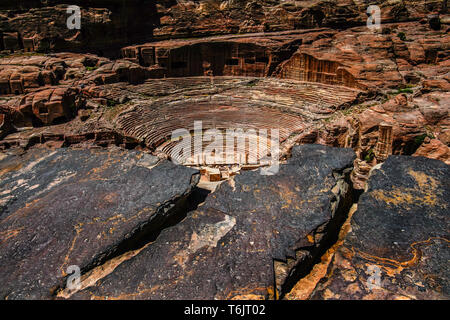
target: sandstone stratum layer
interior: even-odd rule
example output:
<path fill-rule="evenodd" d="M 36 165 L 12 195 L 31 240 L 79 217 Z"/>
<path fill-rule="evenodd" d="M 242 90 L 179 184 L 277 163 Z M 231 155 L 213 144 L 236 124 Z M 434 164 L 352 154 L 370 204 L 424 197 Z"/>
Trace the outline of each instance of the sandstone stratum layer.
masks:
<path fill-rule="evenodd" d="M 0 5 L 0 284 L 0 299 L 316 299 L 448 299 L 450 127 L 450 19 L 446 1 L 369 1 L 381 9 L 380 29 L 367 27 L 367 1 L 253 1 L 249 0 L 207 1 L 138 0 L 64 1 L 5 0 Z M 81 29 L 70 30 L 66 25 L 68 4 L 81 7 Z M 69 286 L 73 265 L 81 270 L 81 287 L 74 290 Z M 225 138 L 230 130 L 235 134 L 230 150 Z"/>

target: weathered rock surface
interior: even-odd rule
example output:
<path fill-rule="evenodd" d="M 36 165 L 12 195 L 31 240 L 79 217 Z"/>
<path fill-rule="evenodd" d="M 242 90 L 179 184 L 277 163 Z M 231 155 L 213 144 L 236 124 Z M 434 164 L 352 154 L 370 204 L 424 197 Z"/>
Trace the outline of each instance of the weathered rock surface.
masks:
<path fill-rule="evenodd" d="M 18 95 L 37 92 L 46 87 L 58 85 L 67 86 L 67 85 L 76 86 L 100 85 L 107 83 L 112 83 L 121 81 L 133 83 L 138 83 L 151 76 L 149 71 L 144 68 L 132 62 L 125 60 L 119 60 L 113 61 L 106 58 L 100 57 L 90 54 L 64 53 L 55 53 L 57 54 L 39 55 L 12 55 L 4 57 L 0 59 L 0 95 Z"/>
<path fill-rule="evenodd" d="M 281 165 L 278 173 L 272 176 L 265 176 L 256 171 L 240 174 L 231 184 L 223 183 L 216 192 L 208 196 L 206 202 L 195 211 L 189 213 L 182 222 L 161 232 L 160 236 L 133 258 L 121 264 L 110 274 L 91 287 L 77 293 L 71 298 L 82 299 L 255 299 L 273 298 L 281 293 L 288 284 L 292 275 L 304 271 L 325 245 L 345 217 L 346 211 L 351 203 L 351 191 L 348 185 L 348 172 L 355 155 L 350 149 L 339 149 L 316 145 L 294 147 L 291 157 L 286 164 Z"/>
<path fill-rule="evenodd" d="M 449 37 L 447 33 L 433 30 L 419 22 L 383 24 L 380 32 L 370 32 L 366 26 L 353 28 L 340 31 L 336 30 L 323 31 L 320 37 L 304 36 L 297 52 L 289 59 L 281 63 L 276 73 L 279 77 L 336 84 L 343 84 L 347 86 L 374 89 L 397 89 L 424 81 L 432 81 L 428 86 L 435 86 L 445 88 L 446 78 L 449 71 L 448 59 L 449 53 Z"/>
<path fill-rule="evenodd" d="M 428 13 L 434 13 L 446 10 L 445 5 L 447 1 L 421 1 L 414 0 L 389 2 L 380 0 L 368 2 L 362 1 L 334 0 L 291 1 L 253 0 L 236 0 L 188 1 L 184 2 L 178 1 L 162 0 L 157 2 L 157 9 L 160 16 L 160 25 L 155 28 L 154 32 L 155 38 L 198 37 L 219 34 L 226 34 L 288 30 L 323 27 L 342 28 L 359 25 L 365 25 L 367 20 L 367 9 L 369 5 L 379 5 L 381 9 L 381 19 L 386 22 L 395 22 L 421 19 L 426 17 Z"/>
<path fill-rule="evenodd" d="M 0 113 L 0 139 L 1 139 L 8 134 L 11 128 L 11 124 L 9 112 L 6 111 L 8 110 L 4 110 L 0 109 L 1 111 L 5 111 L 5 113 Z"/>
<path fill-rule="evenodd" d="M 41 150 L 31 151 L 22 156 L 0 154 L 0 263 L 2 267 L 0 271 L 0 298 L 5 299 L 51 299 L 57 288 L 65 286 L 64 280 L 69 266 L 76 265 L 85 271 L 133 245 L 132 241 L 137 241 L 144 229 L 157 229 L 182 206 L 197 180 L 196 170 L 176 165 L 167 161 L 158 162 L 158 158 L 137 151 L 109 150 L 81 150 L 59 149 L 55 151 Z"/>
<path fill-rule="evenodd" d="M 27 95 L 25 95 L 13 114 L 13 123 L 16 127 L 31 127 L 34 125 L 50 125 L 56 122 L 66 122 L 74 117 L 79 106 L 81 104 L 78 98 L 79 91 L 77 88 L 65 87 L 53 87 Z"/>
<path fill-rule="evenodd" d="M 28 0 L 22 1 L 8 1 L 0 3 L 0 30 L 5 32 L 0 32 L 0 49 L 12 52 L 20 51 L 31 52 L 35 51 L 43 52 L 67 51 L 88 52 L 117 56 L 117 50 L 122 46 L 134 43 L 138 41 L 148 41 L 152 39 L 153 29 L 160 22 L 154 1 L 140 0 L 129 0 L 125 2 L 120 0 L 102 0 L 98 1 L 86 0 L 64 1 L 53 0 L 41 1 Z M 81 7 L 81 28 L 70 30 L 67 26 L 67 20 L 72 15 L 66 12 L 69 5 L 77 5 Z"/>
<path fill-rule="evenodd" d="M 250 76 L 261 77 L 270 76 L 278 65 L 293 54 L 305 38 L 315 38 L 328 30 L 297 30 L 289 32 L 245 34 L 241 35 L 226 35 L 197 39 L 171 40 L 154 42 L 126 47 L 121 50 L 123 58 L 147 67 L 151 66 L 155 77 L 182 77 L 206 75 L 211 76 Z"/>
<path fill-rule="evenodd" d="M 449 238 L 449 224 L 450 174 L 449 166 L 442 162 L 421 157 L 391 156 L 380 168 L 373 171 L 369 180 L 367 191 L 360 198 L 357 211 L 353 215 L 350 232 L 342 245 L 335 254 L 326 276 L 322 279 L 312 295 L 311 299 L 448 299 L 450 295 L 448 261 L 450 257 Z"/>
<path fill-rule="evenodd" d="M 445 91 L 448 86 L 448 75 L 449 37 L 446 33 L 434 30 L 418 22 L 388 23 L 384 20 L 383 29 L 378 32 L 371 32 L 366 26 L 340 30 L 326 28 L 277 32 L 216 36 L 199 39 L 169 40 L 122 48 L 122 57 L 146 67 L 151 67 L 153 77 L 181 77 L 205 75 L 228 76 L 273 76 L 284 78 L 373 90 L 402 88 L 406 85 L 422 83 L 427 88 L 437 88 Z"/>
<path fill-rule="evenodd" d="M 446 161 L 450 156 L 448 147 L 449 125 L 448 106 L 450 101 L 448 92 L 432 92 L 414 98 L 405 94 L 399 94 L 384 103 L 373 106 L 364 107 L 354 114 L 346 117 L 337 117 L 327 127 L 320 129 L 327 135 L 319 134 L 318 138 L 321 143 L 354 148 L 357 154 L 352 180 L 356 189 L 364 189 L 367 178 L 371 168 L 378 163 L 383 162 L 389 154 L 404 155 L 416 154 L 431 158 Z M 429 145 L 430 137 L 433 142 Z"/>
<path fill-rule="evenodd" d="M 435 139 L 431 139 L 420 146 L 417 150 L 413 155 L 416 156 L 421 156 L 430 158 L 440 160 L 450 165 L 450 148 L 442 143 L 440 140 Z"/>

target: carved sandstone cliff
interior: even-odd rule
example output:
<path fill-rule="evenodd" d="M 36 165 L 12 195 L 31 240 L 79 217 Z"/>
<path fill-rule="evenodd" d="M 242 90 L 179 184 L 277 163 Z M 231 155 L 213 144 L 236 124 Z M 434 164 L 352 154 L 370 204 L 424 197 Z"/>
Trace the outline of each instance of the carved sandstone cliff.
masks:
<path fill-rule="evenodd" d="M 117 49 L 124 45 L 152 39 L 152 30 L 159 22 L 154 1 L 140 0 L 123 1 L 117 0 L 106 0 L 94 1 L 90 0 L 58 1 L 51 0 L 45 2 L 29 0 L 31 1 L 3 1 L 0 5 L 0 50 L 6 50 L 12 52 L 22 50 L 26 52 L 36 51 L 41 52 L 52 52 L 64 50 L 95 53 L 103 55 L 117 56 Z M 77 5 L 81 7 L 81 30 L 68 30 L 66 23 L 70 15 L 66 11 L 69 5 Z"/>
<path fill-rule="evenodd" d="M 169 38 L 202 37 L 220 34 L 226 34 L 279 31 L 325 27 L 342 29 L 366 24 L 368 3 L 364 1 L 337 0 L 331 1 L 322 0 L 316 1 L 225 0 L 198 1 L 200 0 L 181 2 L 170 0 L 157 1 L 157 7 L 160 17 L 160 24 L 154 31 L 155 37 L 165 39 Z M 446 1 L 439 0 L 433 1 L 410 0 L 404 1 L 387 1 L 377 0 L 369 3 L 380 6 L 382 20 L 386 22 L 397 22 L 420 19 L 425 17 L 431 12 L 445 11 Z"/>

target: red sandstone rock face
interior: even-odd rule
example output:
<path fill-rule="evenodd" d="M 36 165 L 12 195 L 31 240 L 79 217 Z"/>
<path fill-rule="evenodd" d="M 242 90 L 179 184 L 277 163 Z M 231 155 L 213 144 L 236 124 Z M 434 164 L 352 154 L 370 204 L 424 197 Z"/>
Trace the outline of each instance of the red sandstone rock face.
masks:
<path fill-rule="evenodd" d="M 9 114 L 5 113 L 0 113 L 0 139 L 7 135 L 9 133 L 10 127 L 10 123 Z"/>
<path fill-rule="evenodd" d="M 363 189 L 371 168 L 377 163 L 384 161 L 389 154 L 411 155 L 417 151 L 417 155 L 425 155 L 430 158 L 446 161 L 450 154 L 448 149 L 449 123 L 448 111 L 449 99 L 448 93 L 435 92 L 415 98 L 401 93 L 385 103 L 363 108 L 360 112 L 350 116 L 338 118 L 320 129 L 315 141 L 319 143 L 344 147 L 353 147 L 356 151 L 357 157 L 352 178 L 355 188 Z M 439 137 L 441 141 L 420 147 L 424 141 L 429 141 L 428 137 Z"/>
<path fill-rule="evenodd" d="M 65 73 L 71 68 L 77 67 L 84 70 L 85 68 L 81 61 L 83 57 L 75 54 L 70 56 L 65 55 L 50 57 L 41 55 L 33 56 L 13 56 L 0 59 L 0 95 L 4 95 L 13 94 L 17 95 L 29 92 L 40 87 L 45 86 L 58 85 L 61 80 L 65 80 Z"/>
<path fill-rule="evenodd" d="M 6 57 L 0 59 L 0 95 L 18 95 L 35 91 L 47 87 L 57 85 L 81 85 L 114 83 L 121 81 L 126 81 L 132 83 L 139 83 L 150 76 L 150 71 L 134 63 L 124 60 L 113 61 L 88 54 L 62 53 L 48 55 L 41 55 L 31 56 L 25 55 L 21 55 Z"/>
<path fill-rule="evenodd" d="M 313 1 L 226 0 L 194 1 L 181 2 L 167 0 L 159 0 L 157 4 L 157 9 L 160 16 L 160 25 L 153 31 L 156 38 L 204 36 L 219 34 L 262 32 L 324 27 L 340 28 L 366 24 L 367 17 L 366 12 L 368 6 L 367 2 L 361 1 L 338 0 L 330 1 L 321 0 Z M 382 19 L 386 22 L 396 22 L 425 17 L 428 13 L 442 10 L 445 1 L 406 1 L 389 3 L 379 0 L 369 2 L 380 6 Z"/>
<path fill-rule="evenodd" d="M 69 1 L 64 4 L 60 1 L 50 0 L 43 4 L 39 1 L 27 0 L 18 2 L 6 0 L 0 4 L 0 12 L 6 14 L 1 16 L 0 23 L 0 30 L 9 31 L 0 33 L 0 50 L 6 50 L 11 52 L 21 50 L 28 52 L 38 51 L 43 52 L 68 50 L 109 54 L 117 57 L 117 49 L 124 45 L 137 41 L 148 40 L 152 38 L 152 28 L 159 23 L 154 1 L 133 0 L 124 2 L 117 0 L 102 0 L 98 1 L 84 0 Z M 68 5 L 76 5 L 81 6 L 82 26 L 80 30 L 69 30 L 66 25 L 67 19 L 70 15 L 66 11 Z M 28 11 L 19 9 L 26 9 L 34 8 Z"/>
<path fill-rule="evenodd" d="M 79 90 L 72 88 L 57 87 L 44 90 L 24 96 L 18 108 L 19 113 L 23 114 L 31 112 L 43 125 L 50 125 L 56 122 L 66 121 L 72 118 L 78 108 L 79 101 L 77 101 L 77 97 Z"/>
<path fill-rule="evenodd" d="M 383 25 L 383 32 L 371 32 L 364 26 L 341 31 L 326 29 L 233 36 L 223 36 L 197 40 L 174 40 L 151 43 L 123 48 L 122 53 L 123 58 L 147 67 L 151 66 L 152 77 L 180 77 L 206 75 L 260 76 L 274 76 L 282 78 L 338 85 L 373 91 L 402 88 L 406 85 L 422 84 L 424 91 L 440 90 L 445 92 L 448 88 L 448 79 L 449 66 L 448 62 L 450 38 L 444 33 L 430 29 L 429 25 L 423 25 L 418 22 Z M 404 34 L 406 38 L 399 38 L 398 34 Z"/>
<path fill-rule="evenodd" d="M 260 34 L 237 36 L 218 36 L 205 39 L 175 40 L 156 42 L 122 48 L 122 58 L 151 68 L 154 78 L 167 77 L 208 76 L 246 76 L 265 77 L 271 75 L 278 64 L 293 54 L 298 47 L 307 31 L 294 31 L 296 32 L 277 33 L 264 35 Z"/>
<path fill-rule="evenodd" d="M 435 139 L 427 140 L 429 141 L 425 141 L 417 150 L 413 155 L 416 156 L 421 156 L 430 158 L 440 160 L 450 165 L 450 148 L 439 140 Z"/>
<path fill-rule="evenodd" d="M 344 66 L 335 61 L 317 59 L 305 53 L 295 53 L 291 59 L 287 61 L 281 66 L 280 75 L 281 78 L 290 79 L 295 79 L 303 81 L 318 82 L 336 85 L 341 85 L 349 87 L 359 87 L 360 85 L 356 82 L 354 77 L 350 72 L 346 70 Z"/>
<path fill-rule="evenodd" d="M 151 71 L 147 69 L 129 61 L 123 60 L 118 60 L 116 61 L 112 61 L 106 62 L 82 79 L 81 84 L 87 84 L 91 83 L 100 84 L 107 84 L 119 82 L 128 82 L 134 84 L 142 83 L 147 78 L 151 77 Z"/>
<path fill-rule="evenodd" d="M 0 5 L 3 14 L 0 20 L 0 30 L 5 31 L 0 34 L 0 50 L 15 51 L 22 50 L 26 52 L 38 51 L 42 52 L 68 50 L 87 51 L 117 56 L 116 49 L 123 45 L 151 40 L 154 36 L 159 39 L 195 37 L 226 34 L 281 31 L 320 27 L 345 28 L 366 24 L 367 17 L 366 12 L 368 4 L 364 2 L 356 2 L 347 0 L 289 1 L 222 0 L 200 1 L 179 1 L 165 0 L 155 1 L 133 0 L 125 2 L 118 0 L 103 0 L 99 1 L 83 0 L 70 1 L 70 5 L 79 5 L 82 9 L 82 30 L 70 30 L 65 26 L 68 15 L 66 11 L 67 5 L 55 0 L 46 1 L 45 5 L 38 1 L 26 0 L 19 3 L 11 0 L 4 0 Z M 383 23 L 424 19 L 428 14 L 443 11 L 446 1 L 413 1 L 388 3 L 378 0 L 370 3 L 380 5 Z M 19 10 L 33 8 L 32 11 Z"/>
<path fill-rule="evenodd" d="M 382 33 L 372 33 L 365 27 L 359 27 L 340 32 L 325 33 L 320 39 L 304 39 L 296 54 L 289 60 L 280 65 L 278 73 L 281 78 L 305 79 L 369 88 L 396 88 L 405 84 L 420 81 L 420 78 L 436 82 L 425 86 L 439 86 L 445 89 L 447 81 L 439 82 L 448 71 L 449 44 L 450 39 L 447 34 L 431 30 L 429 26 L 416 23 L 384 24 Z M 404 33 L 406 38 L 405 42 L 398 37 L 398 33 Z"/>

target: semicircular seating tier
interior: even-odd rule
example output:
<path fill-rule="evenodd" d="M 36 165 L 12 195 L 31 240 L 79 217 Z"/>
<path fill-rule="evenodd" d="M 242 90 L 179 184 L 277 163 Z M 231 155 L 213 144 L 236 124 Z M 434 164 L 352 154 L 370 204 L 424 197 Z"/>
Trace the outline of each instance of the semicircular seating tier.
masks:
<path fill-rule="evenodd" d="M 192 77 L 194 78 L 146 80 L 146 91 L 151 92 L 170 90 L 172 95 L 152 100 L 147 99 L 118 115 L 115 121 L 118 129 L 123 131 L 124 135 L 137 139 L 153 150 L 158 150 L 170 155 L 178 141 L 171 139 L 174 132 L 184 130 L 193 136 L 194 130 L 201 130 L 204 138 L 206 130 L 215 129 L 225 138 L 227 130 L 242 129 L 245 134 L 264 136 L 265 131 L 268 138 L 275 129 L 279 131 L 279 142 L 282 143 L 292 135 L 301 132 L 318 120 L 327 118 L 344 105 L 355 100 L 360 92 L 354 89 L 324 84 L 267 78 L 242 78 L 239 85 L 226 86 L 227 82 L 236 81 L 231 78 L 224 77 L 214 78 L 214 84 L 209 77 Z M 243 146 L 237 146 L 232 150 L 245 158 L 260 157 L 257 149 L 242 150 Z M 174 90 L 183 87 L 180 82 L 195 83 L 196 87 L 188 86 L 184 89 Z M 203 139 L 202 150 L 206 147 L 211 139 Z M 203 91 L 198 87 L 203 82 Z M 193 149 L 193 144 L 185 147 Z"/>

